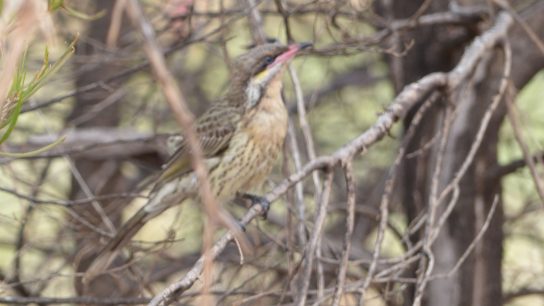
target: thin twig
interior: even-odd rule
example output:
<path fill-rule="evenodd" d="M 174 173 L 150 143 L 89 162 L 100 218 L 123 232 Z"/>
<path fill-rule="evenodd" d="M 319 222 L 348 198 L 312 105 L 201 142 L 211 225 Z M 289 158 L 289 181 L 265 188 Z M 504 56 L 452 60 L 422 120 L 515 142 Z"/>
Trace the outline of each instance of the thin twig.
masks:
<path fill-rule="evenodd" d="M 317 245 L 322 233 L 324 224 L 327 214 L 327 209 L 333 181 L 334 173 L 330 169 L 324 182 L 324 188 L 320 200 L 317 214 L 315 218 L 314 227 L 310 238 L 309 243 L 305 249 L 305 254 L 304 261 L 299 280 L 302 282 L 302 287 L 300 292 L 296 299 L 295 305 L 300 306 L 306 305 L 307 294 L 311 279 L 311 276 L 313 268 L 313 260 L 315 256 Z"/>
<path fill-rule="evenodd" d="M 544 205 L 544 183 L 537 170 L 537 165 L 529 150 L 528 146 L 524 138 L 524 135 L 521 126 L 522 124 L 519 119 L 520 115 L 516 107 L 513 102 L 513 94 L 511 94 L 506 96 L 506 103 L 508 108 L 507 117 L 512 127 L 514 133 L 514 137 L 520 148 L 522 152 L 525 163 L 528 168 L 541 201 L 542 205 Z"/>
<path fill-rule="evenodd" d="M 347 212 L 346 217 L 346 230 L 345 234 L 341 260 L 337 277 L 337 283 L 335 293 L 334 293 L 332 305 L 338 306 L 343 293 L 345 281 L 346 273 L 349 263 L 349 257 L 352 241 L 352 236 L 354 228 L 355 218 L 356 194 L 356 190 L 355 181 L 353 173 L 353 165 L 351 160 L 347 160 L 343 166 L 346 183 L 346 191 L 347 197 L 346 208 Z"/>

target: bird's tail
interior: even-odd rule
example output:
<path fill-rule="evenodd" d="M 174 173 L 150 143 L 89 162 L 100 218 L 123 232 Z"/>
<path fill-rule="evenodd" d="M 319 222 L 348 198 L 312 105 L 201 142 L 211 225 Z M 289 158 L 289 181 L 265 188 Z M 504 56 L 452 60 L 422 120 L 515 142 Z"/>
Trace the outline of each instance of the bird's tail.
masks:
<path fill-rule="evenodd" d="M 166 186 L 152 195 L 150 200 L 118 230 L 114 237 L 101 249 L 85 273 L 84 282 L 92 280 L 96 276 L 106 271 L 110 266 L 120 251 L 138 232 L 149 220 L 157 216 L 176 203 L 180 203 L 188 197 L 182 193 L 180 194 L 175 192 L 175 186 Z"/>
<path fill-rule="evenodd" d="M 119 229 L 117 233 L 99 252 L 89 267 L 86 272 L 86 278 L 90 279 L 99 274 L 107 270 L 124 245 L 126 245 L 145 224 L 146 220 L 149 219 L 149 213 L 145 211 L 143 207 L 133 216 Z"/>

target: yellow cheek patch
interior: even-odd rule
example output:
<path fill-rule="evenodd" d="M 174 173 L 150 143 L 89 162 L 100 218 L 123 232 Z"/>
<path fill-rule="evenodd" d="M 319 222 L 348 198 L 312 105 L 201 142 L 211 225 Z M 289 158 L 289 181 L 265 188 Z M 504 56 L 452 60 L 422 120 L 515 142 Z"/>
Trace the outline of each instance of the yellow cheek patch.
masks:
<path fill-rule="evenodd" d="M 253 79 L 257 81 L 259 81 L 265 78 L 267 74 L 267 69 L 265 69 L 262 71 L 256 75 L 255 75 Z"/>

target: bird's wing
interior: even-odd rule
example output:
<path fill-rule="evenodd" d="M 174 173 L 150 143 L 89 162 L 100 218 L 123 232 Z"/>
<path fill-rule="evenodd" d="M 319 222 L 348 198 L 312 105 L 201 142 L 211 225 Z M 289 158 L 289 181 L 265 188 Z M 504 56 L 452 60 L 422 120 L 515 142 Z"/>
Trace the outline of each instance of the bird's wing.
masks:
<path fill-rule="evenodd" d="M 207 158 L 215 157 L 227 148 L 235 131 L 241 115 L 238 109 L 224 105 L 219 105 L 213 106 L 199 118 L 196 124 L 196 130 L 204 157 Z M 174 153 L 164 167 L 158 178 L 157 182 L 164 183 L 188 172 L 191 170 L 191 157 L 188 143 L 184 139 L 180 146 Z"/>
<path fill-rule="evenodd" d="M 170 181 L 192 170 L 189 147 L 186 141 L 182 141 L 180 146 L 170 159 L 157 179 L 150 200 L 118 230 L 116 234 L 99 252 L 87 270 L 84 280 L 92 280 L 94 276 L 103 272 L 108 268 L 122 246 L 128 242 L 143 226 L 150 219 L 160 214 L 170 206 L 183 200 L 183 195 L 176 193 L 176 182 Z M 227 148 L 239 122 L 240 114 L 235 108 L 230 108 L 224 105 L 211 108 L 199 118 L 196 124 L 196 130 L 206 162 L 206 166 L 212 168 L 219 163 L 217 156 Z"/>

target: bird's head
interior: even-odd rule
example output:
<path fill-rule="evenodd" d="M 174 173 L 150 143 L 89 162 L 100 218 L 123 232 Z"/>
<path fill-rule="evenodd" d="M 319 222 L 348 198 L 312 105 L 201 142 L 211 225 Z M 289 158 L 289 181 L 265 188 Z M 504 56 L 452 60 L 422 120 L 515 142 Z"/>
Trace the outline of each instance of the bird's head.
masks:
<path fill-rule="evenodd" d="M 245 98 L 239 100 L 238 104 L 244 100 L 246 109 L 253 107 L 258 104 L 266 88 L 273 79 L 281 77 L 281 72 L 288 62 L 298 54 L 302 50 L 312 45 L 307 43 L 284 45 L 279 43 L 268 43 L 254 47 L 237 58 L 233 63 L 233 75 L 230 88 L 234 93 Z"/>

